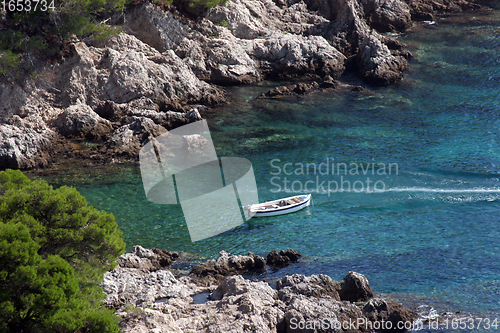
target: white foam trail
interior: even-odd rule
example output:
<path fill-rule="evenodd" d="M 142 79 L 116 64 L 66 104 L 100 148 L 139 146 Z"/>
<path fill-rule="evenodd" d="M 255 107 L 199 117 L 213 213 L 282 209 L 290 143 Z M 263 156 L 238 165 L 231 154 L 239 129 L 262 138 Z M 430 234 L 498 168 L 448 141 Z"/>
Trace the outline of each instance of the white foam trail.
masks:
<path fill-rule="evenodd" d="M 373 191 L 374 193 L 395 192 L 421 192 L 442 193 L 500 193 L 500 188 L 485 188 L 463 189 L 440 189 L 432 188 L 412 187 L 407 188 L 391 188 L 383 190 L 377 190 Z"/>

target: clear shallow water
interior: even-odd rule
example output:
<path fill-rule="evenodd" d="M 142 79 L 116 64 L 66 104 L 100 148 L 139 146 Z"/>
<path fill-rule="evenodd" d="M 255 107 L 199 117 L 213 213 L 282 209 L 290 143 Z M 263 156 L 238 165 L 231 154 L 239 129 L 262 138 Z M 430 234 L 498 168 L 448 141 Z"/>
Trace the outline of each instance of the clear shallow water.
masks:
<path fill-rule="evenodd" d="M 339 281 L 350 269 L 366 274 L 374 290 L 412 305 L 430 304 L 439 311 L 462 311 L 492 318 L 500 315 L 500 16 L 498 12 L 451 17 L 437 25 L 417 26 L 413 32 L 399 38 L 409 44 L 415 57 L 405 83 L 397 87 L 375 88 L 369 93 L 354 93 L 345 88 L 300 99 L 254 101 L 255 96 L 270 87 L 262 86 L 232 88 L 233 102 L 206 115 L 219 156 L 242 156 L 251 160 L 255 171 L 261 201 L 283 197 L 294 191 L 300 192 L 309 180 L 308 192 L 313 192 L 314 206 L 292 215 L 262 219 L 252 219 L 249 223 L 212 238 L 192 243 L 180 207 L 154 205 L 145 199 L 137 166 L 115 166 L 103 169 L 89 168 L 44 177 L 55 185 L 74 185 L 94 206 L 114 213 L 129 248 L 135 244 L 172 250 L 190 251 L 214 258 L 221 249 L 240 255 L 250 251 L 263 255 L 275 249 L 294 248 L 306 256 L 302 263 L 268 275 L 274 277 L 292 273 L 314 274 L 324 273 Z M 309 174 L 301 174 L 300 165 L 326 163 L 330 164 L 329 175 L 309 167 Z M 344 181 L 344 192 L 335 189 L 335 181 L 340 187 Z M 352 162 L 358 167 L 358 172 L 351 172 Z M 373 191 L 377 181 L 379 191 Z M 331 174 L 333 160 L 335 173 Z M 366 182 L 372 181 L 370 190 Z"/>

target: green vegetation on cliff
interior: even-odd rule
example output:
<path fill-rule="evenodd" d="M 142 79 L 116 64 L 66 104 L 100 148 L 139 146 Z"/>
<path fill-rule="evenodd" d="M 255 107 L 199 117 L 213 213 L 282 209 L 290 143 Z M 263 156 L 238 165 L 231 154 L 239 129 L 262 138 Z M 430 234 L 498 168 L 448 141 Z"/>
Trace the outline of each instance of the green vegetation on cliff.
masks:
<path fill-rule="evenodd" d="M 17 76 L 20 64 L 23 70 L 29 73 L 34 64 L 35 59 L 46 61 L 59 58 L 64 49 L 64 45 L 74 36 L 79 38 L 91 36 L 98 38 L 106 38 L 110 35 L 120 31 L 120 27 L 113 27 L 106 24 L 107 20 L 114 14 L 123 10 L 128 5 L 134 5 L 148 0 L 27 0 L 23 1 L 11 0 L 2 0 L 0 12 L 0 76 Z M 198 16 L 208 9 L 220 4 L 224 4 L 229 0 L 151 0 L 151 2 L 162 4 L 172 3 L 182 10 Z"/>
<path fill-rule="evenodd" d="M 19 171 L 8 170 L 0 172 L 0 332 L 118 332 L 118 326 L 111 310 L 104 308 L 101 301 L 105 296 L 99 284 L 102 280 L 104 273 L 116 266 L 116 258 L 124 252 L 125 246 L 113 215 L 88 206 L 85 198 L 78 193 L 76 189 L 64 186 L 55 190 L 44 181 L 31 181 Z"/>

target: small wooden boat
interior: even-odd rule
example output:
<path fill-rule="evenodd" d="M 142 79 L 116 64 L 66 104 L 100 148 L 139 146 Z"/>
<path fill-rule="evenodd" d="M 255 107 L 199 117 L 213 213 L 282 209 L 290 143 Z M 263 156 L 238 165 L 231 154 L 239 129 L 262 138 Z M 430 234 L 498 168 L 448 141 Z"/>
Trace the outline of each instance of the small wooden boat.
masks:
<path fill-rule="evenodd" d="M 295 212 L 300 210 L 310 205 L 311 199 L 311 193 L 306 195 L 302 195 L 294 196 L 267 202 L 246 206 L 250 213 L 254 217 L 263 217 L 281 215 Z"/>

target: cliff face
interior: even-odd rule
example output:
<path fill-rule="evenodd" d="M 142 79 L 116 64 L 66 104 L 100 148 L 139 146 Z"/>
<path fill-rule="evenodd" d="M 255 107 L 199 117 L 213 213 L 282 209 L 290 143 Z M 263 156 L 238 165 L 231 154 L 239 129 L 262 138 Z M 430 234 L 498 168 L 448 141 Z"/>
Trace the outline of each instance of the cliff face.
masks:
<path fill-rule="evenodd" d="M 49 64 L 37 69 L 39 75 L 35 78 L 0 83 L 0 168 L 30 168 L 49 165 L 57 151 L 52 148 L 55 142 L 64 141 L 68 138 L 98 140 L 101 144 L 91 152 L 105 162 L 114 159 L 135 159 L 141 146 L 152 137 L 183 124 L 200 119 L 196 105 L 212 106 L 225 100 L 224 90 L 216 85 L 251 83 L 271 77 L 283 78 L 309 75 L 331 79 L 340 77 L 347 69 L 354 70 L 369 83 L 386 85 L 399 81 L 407 67 L 409 54 L 400 42 L 380 32 L 405 30 L 411 26 L 411 17 L 430 19 L 438 11 L 476 8 L 476 4 L 462 0 L 327 0 L 310 0 L 298 2 L 294 0 L 231 0 L 225 7 L 217 6 L 195 21 L 182 15 L 173 6 L 165 10 L 148 3 L 137 4 L 112 20 L 123 26 L 124 32 L 105 41 L 87 40 L 73 42 L 65 59 L 57 64 Z"/>

